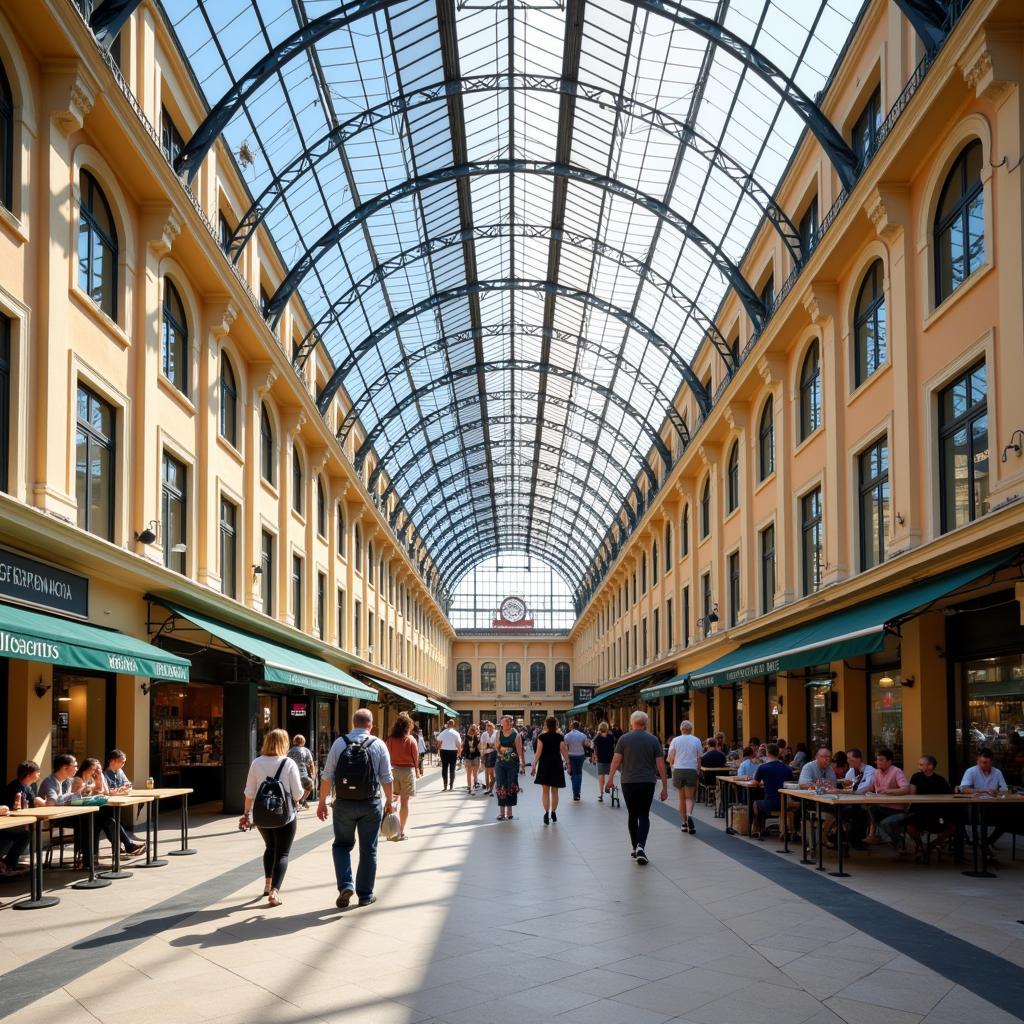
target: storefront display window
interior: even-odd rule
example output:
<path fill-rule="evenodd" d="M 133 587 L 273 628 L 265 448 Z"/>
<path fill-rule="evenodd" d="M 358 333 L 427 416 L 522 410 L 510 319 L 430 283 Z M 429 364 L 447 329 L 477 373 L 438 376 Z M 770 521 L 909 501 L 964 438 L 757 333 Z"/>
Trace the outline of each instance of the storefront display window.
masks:
<path fill-rule="evenodd" d="M 164 780 L 174 777 L 180 778 L 186 770 L 194 766 L 214 767 L 223 765 L 223 715 L 224 687 L 193 682 L 187 685 L 164 683 L 153 686 L 152 722 L 154 745 L 154 774 Z"/>
<path fill-rule="evenodd" d="M 77 675 L 56 669 L 54 673 L 53 690 L 53 710 L 51 727 L 52 753 L 71 753 L 80 761 L 87 757 L 103 758 L 111 743 L 108 736 L 108 698 L 113 701 L 107 677 Z"/>
<path fill-rule="evenodd" d="M 992 748 L 994 755 L 994 764 L 1001 769 L 1009 785 L 1024 785 L 1024 654 L 1017 654 L 961 662 L 957 667 L 957 701 L 956 738 L 960 771 L 974 763 L 981 747 Z"/>
<path fill-rule="evenodd" d="M 741 684 L 735 684 L 733 687 L 733 706 L 734 710 L 733 721 L 733 744 L 741 750 L 744 743 L 744 714 L 742 688 Z"/>
<path fill-rule="evenodd" d="M 811 681 L 807 685 L 807 722 L 808 748 L 812 757 L 815 751 L 823 747 L 831 748 L 831 714 L 829 708 L 829 699 L 831 691 L 831 681 Z"/>
<path fill-rule="evenodd" d="M 274 729 L 285 728 L 285 703 L 284 696 L 280 694 L 261 692 L 258 697 L 258 713 L 257 728 L 258 746 L 262 744 L 263 740 L 267 733 Z"/>
<path fill-rule="evenodd" d="M 779 697 L 777 680 L 775 676 L 770 676 L 768 680 L 766 696 L 766 742 L 774 742 L 778 740 L 779 733 L 778 724 L 780 712 Z"/>
<path fill-rule="evenodd" d="M 899 681 L 900 676 L 898 665 L 886 668 L 872 671 L 869 678 L 869 714 L 871 757 L 878 749 L 889 748 L 893 750 L 895 764 L 904 766 L 902 686 Z"/>

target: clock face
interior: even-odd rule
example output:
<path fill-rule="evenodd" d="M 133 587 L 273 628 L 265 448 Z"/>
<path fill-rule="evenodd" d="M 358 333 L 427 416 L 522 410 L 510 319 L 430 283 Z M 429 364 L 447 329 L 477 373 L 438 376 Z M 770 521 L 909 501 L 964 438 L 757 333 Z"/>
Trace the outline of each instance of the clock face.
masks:
<path fill-rule="evenodd" d="M 504 620 L 508 622 L 518 622 L 525 618 L 526 608 L 525 602 L 521 598 L 515 597 L 508 597 L 502 601 L 500 608 L 501 615 Z"/>

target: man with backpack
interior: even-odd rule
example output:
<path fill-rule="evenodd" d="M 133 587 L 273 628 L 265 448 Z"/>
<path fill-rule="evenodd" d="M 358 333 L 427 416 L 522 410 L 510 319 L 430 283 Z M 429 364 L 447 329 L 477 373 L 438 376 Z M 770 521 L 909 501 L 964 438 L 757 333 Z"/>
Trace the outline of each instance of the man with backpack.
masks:
<path fill-rule="evenodd" d="M 393 811 L 393 778 L 390 758 L 386 745 L 372 735 L 373 717 L 369 709 L 361 708 L 353 714 L 351 732 L 335 741 L 330 750 L 321 777 L 317 816 L 322 822 L 328 818 L 327 797 L 334 788 L 333 823 L 335 836 L 332 851 L 339 895 L 335 904 L 340 908 L 347 908 L 354 894 L 360 907 L 375 903 L 374 887 L 377 865 L 377 846 L 383 816 Z M 354 882 L 351 855 L 358 837 L 359 863 Z M 384 806 L 381 801 L 381 788 L 384 794 Z"/>

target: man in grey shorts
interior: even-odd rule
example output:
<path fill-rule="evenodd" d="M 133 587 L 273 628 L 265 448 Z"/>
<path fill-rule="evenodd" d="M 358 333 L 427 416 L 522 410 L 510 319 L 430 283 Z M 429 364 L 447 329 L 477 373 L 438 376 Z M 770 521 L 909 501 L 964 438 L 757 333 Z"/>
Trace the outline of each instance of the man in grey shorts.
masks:
<path fill-rule="evenodd" d="M 671 766 L 673 785 L 677 792 L 679 813 L 681 822 L 681 831 L 692 835 L 696 832 L 692 814 L 698 782 L 700 761 L 703 751 L 703 746 L 700 740 L 693 735 L 693 725 L 688 719 L 680 724 L 680 734 L 671 741 L 668 753 L 668 761 Z"/>

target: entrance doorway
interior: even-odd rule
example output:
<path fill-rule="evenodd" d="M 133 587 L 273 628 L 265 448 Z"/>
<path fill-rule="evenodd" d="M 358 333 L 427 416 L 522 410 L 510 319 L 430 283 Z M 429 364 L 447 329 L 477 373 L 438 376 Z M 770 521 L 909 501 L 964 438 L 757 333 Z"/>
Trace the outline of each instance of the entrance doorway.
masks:
<path fill-rule="evenodd" d="M 257 746 L 261 747 L 264 738 L 268 732 L 278 728 L 286 728 L 285 721 L 285 697 L 281 694 L 260 692 L 258 696 L 257 741 Z"/>
<path fill-rule="evenodd" d="M 53 709 L 51 727 L 51 749 L 54 754 L 71 752 L 80 762 L 86 757 L 93 756 L 102 759 L 114 741 L 112 737 L 116 711 L 115 706 L 116 693 L 112 677 L 80 675 L 55 669 L 53 679 Z"/>

